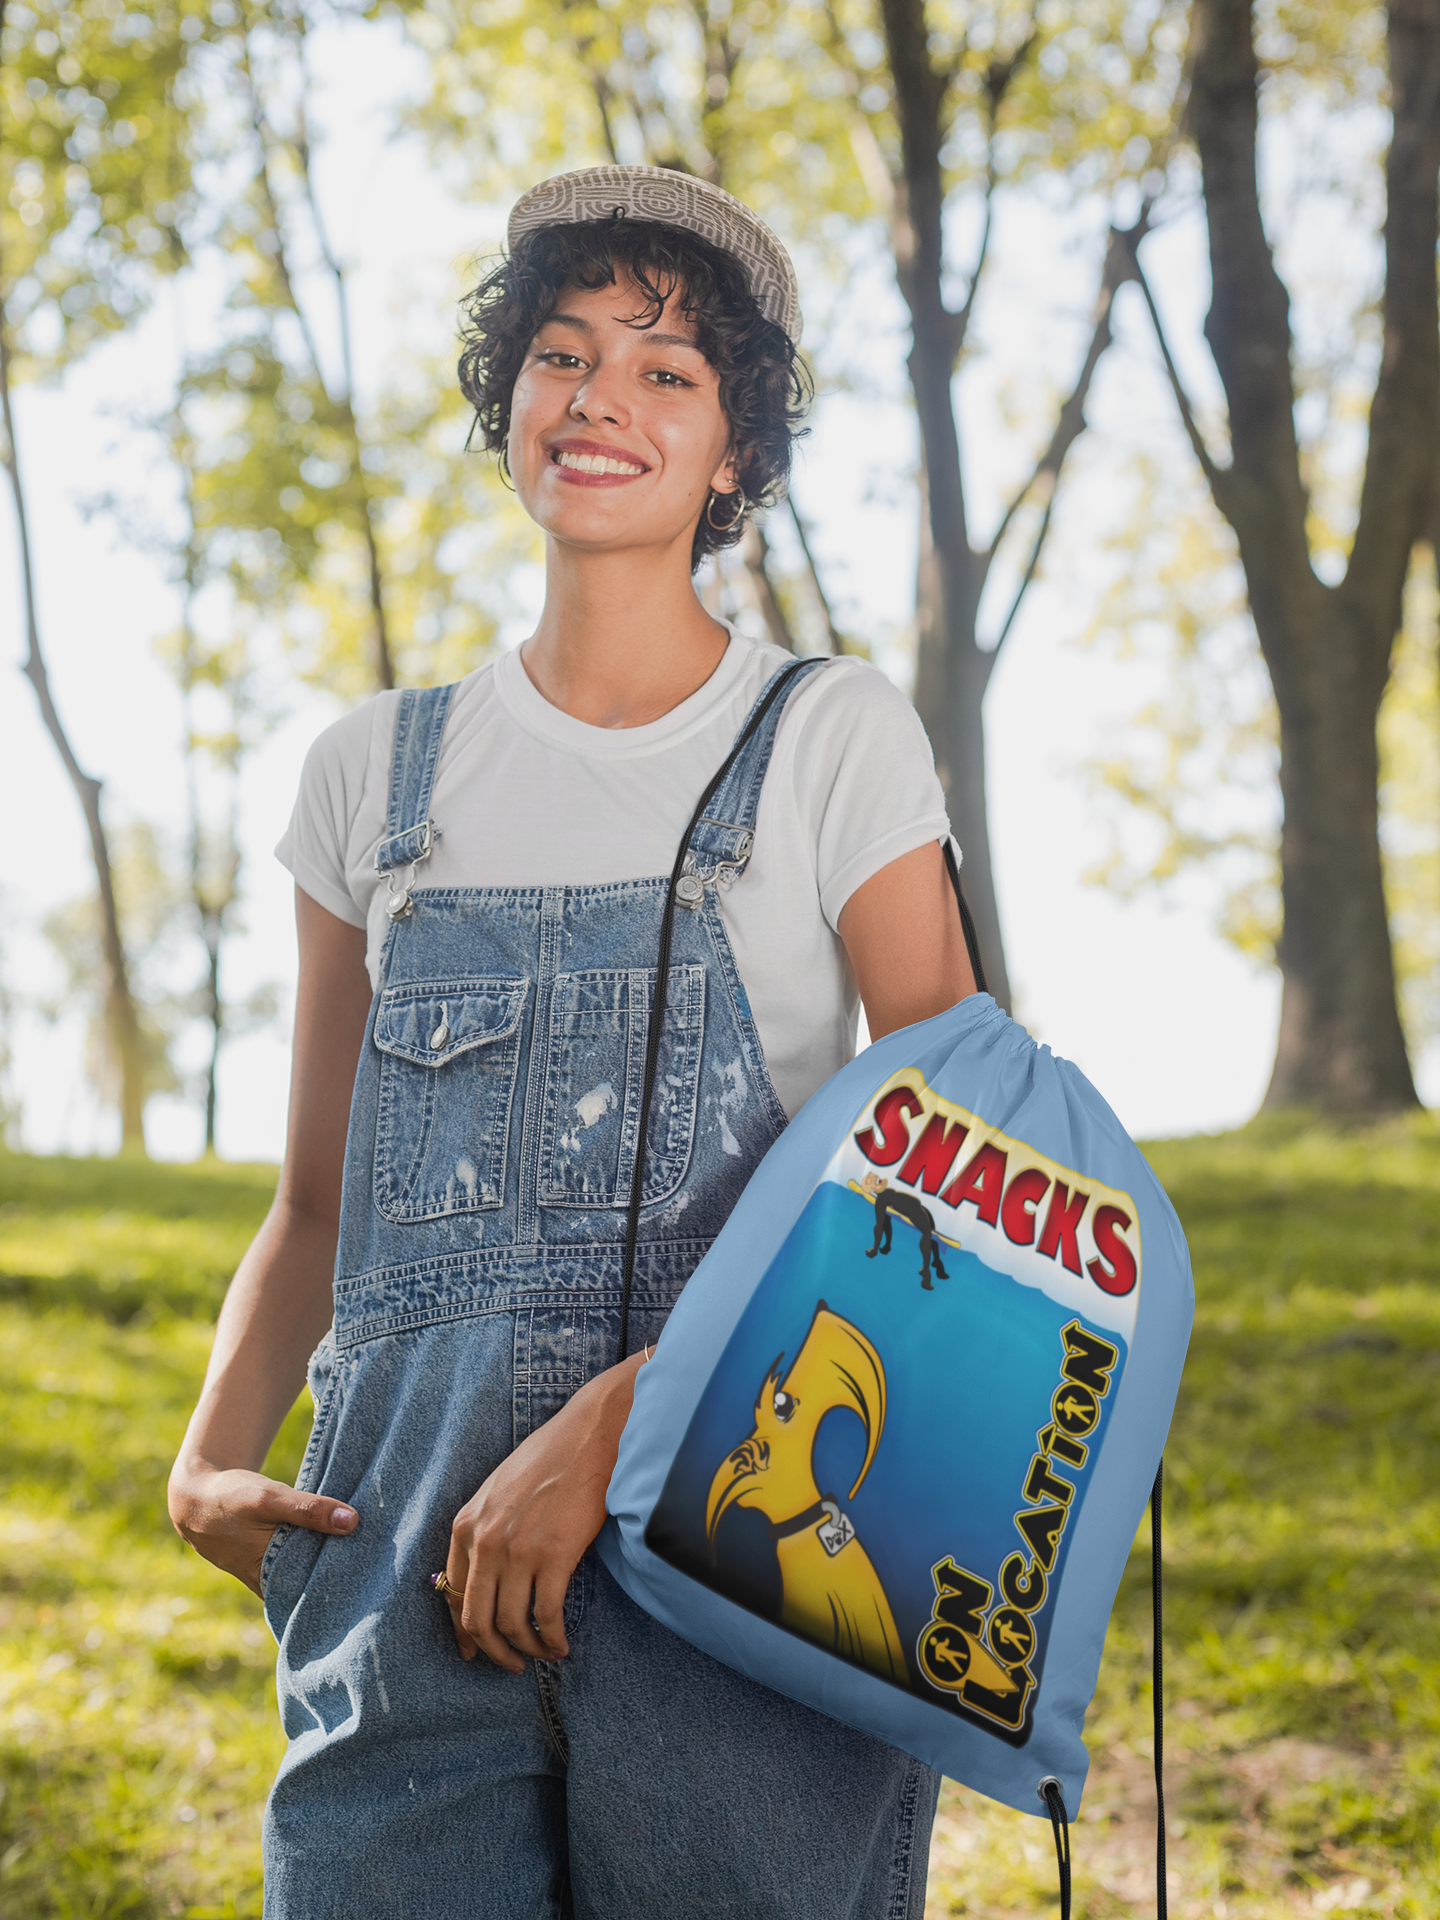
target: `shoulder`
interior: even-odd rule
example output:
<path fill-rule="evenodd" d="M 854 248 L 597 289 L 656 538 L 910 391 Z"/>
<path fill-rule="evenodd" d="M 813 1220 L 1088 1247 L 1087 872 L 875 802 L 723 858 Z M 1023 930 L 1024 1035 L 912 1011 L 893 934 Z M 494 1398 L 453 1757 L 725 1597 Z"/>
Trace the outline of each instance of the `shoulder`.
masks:
<path fill-rule="evenodd" d="M 329 787 L 361 780 L 378 745 L 387 753 L 394 740 L 396 719 L 401 693 L 392 691 L 374 695 L 330 724 L 317 736 L 306 754 L 301 788 Z"/>
<path fill-rule="evenodd" d="M 859 657 L 837 657 L 808 677 L 791 699 L 777 746 L 789 751 L 815 771 L 822 765 L 858 771 L 880 759 L 890 766 L 910 766 L 918 775 L 934 777 L 934 763 L 929 739 L 911 702 L 877 667 Z"/>

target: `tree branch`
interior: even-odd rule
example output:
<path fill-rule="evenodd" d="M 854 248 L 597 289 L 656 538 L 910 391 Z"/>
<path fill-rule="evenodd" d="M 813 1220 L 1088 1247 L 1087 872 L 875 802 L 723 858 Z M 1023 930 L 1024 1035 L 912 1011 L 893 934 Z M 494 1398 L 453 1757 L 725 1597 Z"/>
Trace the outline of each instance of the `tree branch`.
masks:
<path fill-rule="evenodd" d="M 585 72 L 595 100 L 607 154 L 611 164 L 618 164 L 619 157 L 610 114 L 611 87 L 603 66 L 593 61 L 591 55 L 597 36 L 580 32 L 573 32 L 573 42 L 577 58 Z M 562 0 L 562 12 L 572 14 L 580 10 L 578 0 Z"/>
<path fill-rule="evenodd" d="M 832 654 L 837 655 L 844 653 L 843 638 L 835 624 L 830 603 L 822 582 L 808 537 L 808 531 L 791 492 L 787 492 L 787 504 L 815 594 L 824 618 Z"/>
<path fill-rule="evenodd" d="M 341 345 L 343 392 L 336 405 L 351 446 L 354 479 L 360 506 L 359 527 L 366 551 L 377 683 L 382 690 L 392 690 L 396 683 L 384 596 L 384 581 L 374 503 L 363 462 L 363 450 L 355 404 L 356 393 L 348 287 L 344 267 L 331 245 L 313 177 L 307 113 L 309 78 L 305 54 L 305 26 L 302 14 L 295 29 L 299 93 L 296 108 L 295 160 L 321 256 L 334 282 L 338 331 Z M 295 293 L 277 199 L 269 175 L 270 157 L 275 138 L 264 115 L 246 52 L 245 63 L 257 135 L 261 144 L 261 172 L 276 244 L 275 261 L 288 302 L 301 327 L 317 379 L 323 390 L 325 383 L 316 347 Z"/>
<path fill-rule="evenodd" d="M 145 1150 L 143 1116 L 145 1092 L 141 1038 L 113 885 L 113 868 L 101 811 L 101 782 L 82 770 L 55 705 L 40 637 L 33 557 L 11 398 L 11 352 L 3 277 L 0 273 L 0 426 L 4 443 L 0 455 L 9 482 L 16 519 L 27 636 L 27 654 L 21 669 L 34 688 L 43 722 L 53 742 L 84 813 L 96 875 L 102 948 L 107 974 L 106 1003 L 107 1023 L 120 1078 L 121 1149 Z"/>
<path fill-rule="evenodd" d="M 776 595 L 769 573 L 769 545 L 760 526 L 752 519 L 747 526 L 738 551 L 748 580 L 751 597 L 764 622 L 771 641 L 776 645 L 794 654 L 797 650 L 793 634 Z"/>
<path fill-rule="evenodd" d="M 994 158 L 995 119 L 992 112 L 987 150 L 986 178 L 983 201 L 983 226 L 974 264 L 969 277 L 966 295 L 960 310 L 953 315 L 954 338 L 953 355 L 957 363 L 963 351 L 989 249 L 993 222 L 993 205 L 997 179 Z"/>
<path fill-rule="evenodd" d="M 1120 286 L 1136 275 L 1133 248 L 1148 226 L 1149 208 L 1146 204 L 1132 229 L 1110 228 L 1099 293 L 1096 300 L 1092 333 L 1075 386 L 1061 407 L 1050 441 L 1029 477 L 1012 499 L 982 560 L 987 574 L 1018 510 L 1037 487 L 1044 489 L 1046 505 L 1040 540 L 1042 545 L 1061 468 L 1072 445 L 1085 428 L 1084 410 L 1097 366 L 1112 340 L 1111 316 L 1115 296 Z M 1000 632 L 1002 641 L 1018 609 L 1018 597 Z M 1024 582 L 1028 585 L 1040 557 L 1038 544 Z"/>
<path fill-rule="evenodd" d="M 1308 571 L 1307 510 L 1295 425 L 1288 293 L 1278 275 L 1261 216 L 1256 165 L 1258 118 L 1258 64 L 1254 46 L 1251 0 L 1194 0 L 1190 38 L 1191 86 L 1186 115 L 1200 155 L 1208 228 L 1213 297 L 1204 328 L 1227 397 L 1232 455 L 1228 480 L 1221 483 L 1232 508 L 1243 489 L 1248 527 L 1239 536 L 1259 540 L 1294 573 Z M 1202 459 L 1208 481 L 1220 470 Z M 1219 492 L 1216 503 L 1234 520 Z M 1186 423 L 1198 455 L 1199 438 Z M 1154 320 L 1154 304 L 1141 280 Z"/>
<path fill-rule="evenodd" d="M 993 221 L 993 205 L 998 179 L 995 156 L 995 144 L 1001 107 L 1014 75 L 1026 57 L 1037 36 L 1035 12 L 1032 6 L 1025 34 L 1016 49 L 1007 59 L 991 61 L 985 76 L 987 108 L 986 174 L 983 201 L 983 222 L 981 238 L 962 307 L 955 316 L 955 357 L 957 362 L 963 350 L 988 253 Z"/>
<path fill-rule="evenodd" d="M 1386 163 L 1385 277 L 1382 357 L 1371 407 L 1368 442 L 1358 521 L 1341 597 L 1365 604 L 1373 644 L 1387 659 L 1400 612 L 1411 547 L 1425 535 L 1425 514 L 1436 482 L 1440 443 L 1440 306 L 1435 269 L 1440 200 L 1440 0 L 1392 0 L 1386 14 L 1394 132 Z M 1431 422 L 1429 433 L 1416 431 L 1420 420 Z"/>
<path fill-rule="evenodd" d="M 1199 428 L 1193 408 L 1179 375 L 1153 294 L 1136 254 L 1132 249 L 1130 276 L 1141 291 L 1180 417 L 1193 451 L 1220 510 L 1230 518 L 1232 466 L 1219 466 L 1210 454 Z"/>
<path fill-rule="evenodd" d="M 1010 606 L 993 645 L 989 650 L 989 660 L 992 667 L 1016 619 L 1022 602 L 1037 573 L 1041 556 L 1051 525 L 1055 499 L 1055 491 L 1053 484 L 1045 496 L 1044 509 L 1027 564 Z"/>
<path fill-rule="evenodd" d="M 297 295 L 289 269 L 287 244 L 279 202 L 270 173 L 271 156 L 275 141 L 255 82 L 246 34 L 241 41 L 240 68 L 250 100 L 252 126 L 259 149 L 259 166 L 256 179 L 264 199 L 275 247 L 272 259 L 286 304 L 296 320 L 317 381 L 328 398 L 328 388 L 316 343 Z"/>

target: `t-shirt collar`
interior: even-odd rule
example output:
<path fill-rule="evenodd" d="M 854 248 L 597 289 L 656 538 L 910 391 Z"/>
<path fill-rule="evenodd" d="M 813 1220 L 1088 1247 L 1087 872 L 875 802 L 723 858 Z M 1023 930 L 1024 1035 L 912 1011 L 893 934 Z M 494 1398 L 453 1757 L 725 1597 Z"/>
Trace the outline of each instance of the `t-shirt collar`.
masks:
<path fill-rule="evenodd" d="M 519 648 L 504 653 L 495 661 L 495 687 L 510 716 L 533 736 L 574 752 L 597 758 L 629 758 L 667 749 L 705 726 L 730 697 L 754 650 L 754 644 L 728 626 L 729 644 L 712 674 L 695 692 L 668 713 L 653 722 L 630 728 L 601 728 L 579 720 L 553 705 L 537 690 L 524 667 Z"/>

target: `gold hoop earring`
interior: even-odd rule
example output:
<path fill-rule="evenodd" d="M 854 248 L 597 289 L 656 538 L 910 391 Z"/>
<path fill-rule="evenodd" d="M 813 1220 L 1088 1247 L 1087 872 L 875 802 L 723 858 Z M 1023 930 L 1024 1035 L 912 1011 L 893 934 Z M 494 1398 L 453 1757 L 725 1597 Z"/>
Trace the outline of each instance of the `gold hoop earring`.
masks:
<path fill-rule="evenodd" d="M 737 490 L 733 496 L 728 496 L 712 493 L 706 509 L 706 520 L 713 530 L 723 533 L 727 533 L 735 528 L 745 513 L 749 504 L 742 490 Z M 714 521 L 713 510 L 716 500 L 731 497 L 737 501 L 736 510 L 729 521 L 722 524 Z"/>

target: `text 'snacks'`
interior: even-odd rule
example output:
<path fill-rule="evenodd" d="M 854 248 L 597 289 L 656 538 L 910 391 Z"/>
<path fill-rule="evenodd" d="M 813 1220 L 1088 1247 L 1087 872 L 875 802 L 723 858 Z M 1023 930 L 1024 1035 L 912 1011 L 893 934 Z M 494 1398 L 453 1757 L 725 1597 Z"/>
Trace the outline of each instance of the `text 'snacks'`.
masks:
<path fill-rule="evenodd" d="M 1037 1784 L 1056 1775 L 1073 1814 L 1088 1766 L 1081 1734 L 1116 1590 L 1162 1454 L 1192 1322 L 1193 1287 L 1180 1223 L 1147 1163 L 1084 1075 L 1034 1041 L 983 994 L 877 1043 L 820 1089 L 771 1150 L 683 1295 L 650 1364 L 642 1368 L 611 1489 L 601 1554 L 630 1595 L 669 1627 L 721 1660 L 1022 1810 L 1043 1815 Z"/>

